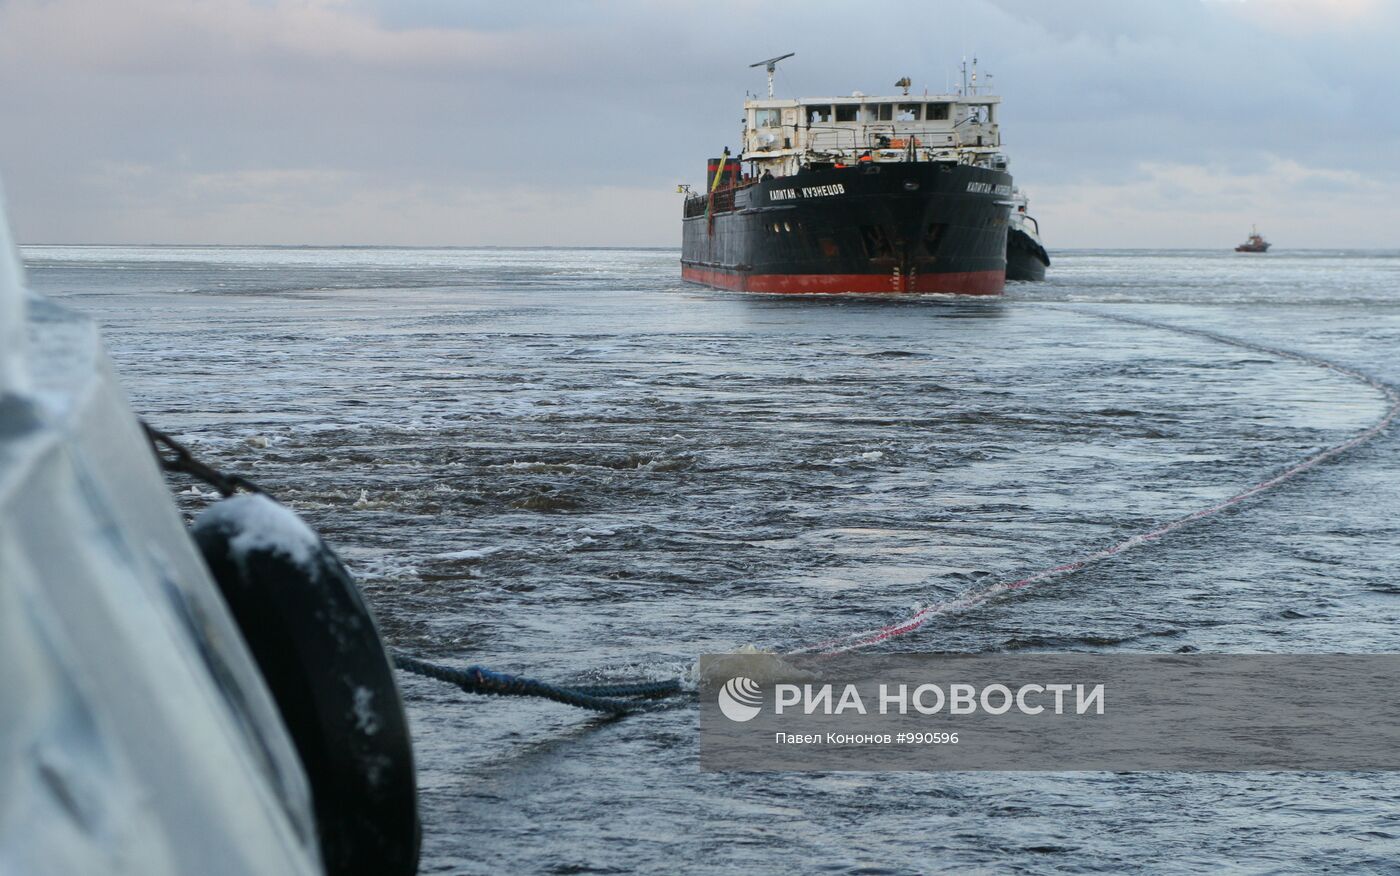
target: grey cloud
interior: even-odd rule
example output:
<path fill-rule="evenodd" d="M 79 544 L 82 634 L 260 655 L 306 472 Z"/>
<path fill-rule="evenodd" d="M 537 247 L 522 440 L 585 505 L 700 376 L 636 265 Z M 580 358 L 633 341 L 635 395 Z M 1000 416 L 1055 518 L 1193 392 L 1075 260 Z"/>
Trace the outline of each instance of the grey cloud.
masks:
<path fill-rule="evenodd" d="M 889 3 L 873 11 L 795 2 L 662 4 L 502 4 L 355 0 L 348 4 L 204 3 L 142 0 L 118 9 L 92 0 L 11 1 L 0 6 L 0 114 L 21 121 L 24 134 L 0 140 L 0 163 L 23 240 L 215 240 L 214 233 L 270 242 L 601 243 L 675 244 L 679 236 L 678 202 L 665 196 L 677 181 L 698 181 L 704 158 L 738 142 L 739 103 L 764 80 L 748 63 L 784 50 L 799 53 L 781 68 L 780 89 L 797 95 L 890 91 L 897 76 L 912 75 L 918 88 L 942 89 L 963 54 L 977 53 L 1005 99 L 1005 133 L 1017 178 L 1033 195 L 1053 244 L 1095 246 L 1100 229 L 1053 215 L 1071 191 L 1087 192 L 1086 203 L 1119 192 L 1213 209 L 1206 192 L 1181 191 L 1151 167 L 1199 166 L 1207 176 L 1250 180 L 1274 161 L 1363 171 L 1376 186 L 1395 187 L 1400 108 L 1386 97 L 1397 85 L 1391 45 L 1400 32 L 1396 14 L 1381 4 L 1354 23 L 1303 31 L 1258 26 L 1233 3 L 1023 2 Z M 550 220 L 552 204 L 586 203 L 604 191 L 635 208 L 614 210 L 615 227 L 572 230 Z M 1141 229 L 1140 244 L 1194 243 L 1174 222 Z M 1279 185 L 1348 190 L 1334 179 L 1302 176 Z M 256 204 L 277 221 L 257 222 Z"/>

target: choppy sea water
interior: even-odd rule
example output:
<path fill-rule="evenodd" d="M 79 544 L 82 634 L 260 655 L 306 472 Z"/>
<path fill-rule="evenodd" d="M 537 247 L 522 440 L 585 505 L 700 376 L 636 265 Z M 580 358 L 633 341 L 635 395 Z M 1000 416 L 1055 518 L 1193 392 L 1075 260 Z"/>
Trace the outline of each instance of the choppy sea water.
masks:
<path fill-rule="evenodd" d="M 907 616 L 911 608 L 1055 565 L 1214 502 L 1374 423 L 1386 407 L 1377 391 L 1325 369 L 1094 314 L 1120 315 L 1206 330 L 1321 356 L 1400 385 L 1400 253 L 1079 252 L 1058 254 L 1048 283 L 1013 286 L 1002 300 L 782 298 L 729 294 L 681 283 L 675 251 L 29 247 L 25 252 L 31 285 L 98 320 L 135 409 L 214 463 L 254 478 L 317 525 L 357 573 L 392 644 L 432 657 L 563 679 L 674 676 L 702 652 L 805 645 Z M 1400 850 L 1400 776 L 1381 774 L 717 774 L 698 771 L 695 710 L 687 708 L 607 722 L 554 704 L 467 698 L 435 682 L 404 680 L 418 750 L 427 873 L 546 873 L 1303 872 L 1392 869 Z M 882 647 L 906 651 L 1400 652 L 1400 436 L 1388 434 L 1234 510 L 1090 568 L 945 617 Z M 179 496 L 192 514 L 213 497 Z"/>

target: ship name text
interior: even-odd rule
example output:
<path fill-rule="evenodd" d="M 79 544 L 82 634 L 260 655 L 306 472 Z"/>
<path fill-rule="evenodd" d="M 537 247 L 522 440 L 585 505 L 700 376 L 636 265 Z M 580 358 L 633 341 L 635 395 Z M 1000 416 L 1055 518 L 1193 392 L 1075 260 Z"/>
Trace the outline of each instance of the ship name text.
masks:
<path fill-rule="evenodd" d="M 844 184 L 837 184 L 797 188 L 773 189 L 769 191 L 769 200 L 774 201 L 794 199 L 800 197 L 804 198 L 823 197 L 845 194 Z"/>
<path fill-rule="evenodd" d="M 1000 196 L 1010 196 L 1013 188 L 1009 185 L 994 185 L 990 183 L 982 182 L 968 182 L 966 192 L 972 193 L 993 194 Z"/>

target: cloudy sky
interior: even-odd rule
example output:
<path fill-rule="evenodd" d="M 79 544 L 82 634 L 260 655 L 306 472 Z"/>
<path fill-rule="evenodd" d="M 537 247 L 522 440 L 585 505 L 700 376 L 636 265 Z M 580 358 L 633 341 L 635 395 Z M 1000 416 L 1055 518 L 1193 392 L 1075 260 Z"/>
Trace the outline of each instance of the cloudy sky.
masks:
<path fill-rule="evenodd" d="M 702 182 L 704 158 L 737 143 L 741 102 L 765 77 L 747 64 L 785 51 L 798 52 L 779 69 L 779 95 L 890 93 L 895 79 L 909 74 L 918 89 L 942 90 L 963 55 L 977 55 L 1003 99 L 1003 132 L 1013 169 L 1053 247 L 1220 246 L 1237 242 L 1255 221 L 1280 247 L 1400 247 L 1400 3 L 1395 0 L 890 0 L 877 4 L 801 2 L 520 2 L 457 0 L 0 0 L 0 170 L 17 236 L 24 243 L 201 243 L 507 245 L 679 245 L 678 182 Z"/>

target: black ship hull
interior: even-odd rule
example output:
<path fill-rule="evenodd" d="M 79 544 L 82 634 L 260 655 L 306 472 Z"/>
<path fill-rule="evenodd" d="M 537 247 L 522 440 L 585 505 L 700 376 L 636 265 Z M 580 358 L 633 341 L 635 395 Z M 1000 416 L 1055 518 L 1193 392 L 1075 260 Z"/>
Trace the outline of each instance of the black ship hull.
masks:
<path fill-rule="evenodd" d="M 1007 233 L 1012 177 L 1003 171 L 946 162 L 900 162 L 806 170 L 792 176 L 759 180 L 686 200 L 681 274 L 687 280 L 738 291 L 802 293 L 927 293 L 998 294 L 1003 291 L 1007 267 Z"/>
<path fill-rule="evenodd" d="M 1006 277 L 1007 281 L 1044 281 L 1050 261 L 1048 254 L 1042 245 L 1024 232 L 1014 227 L 1008 231 Z"/>

